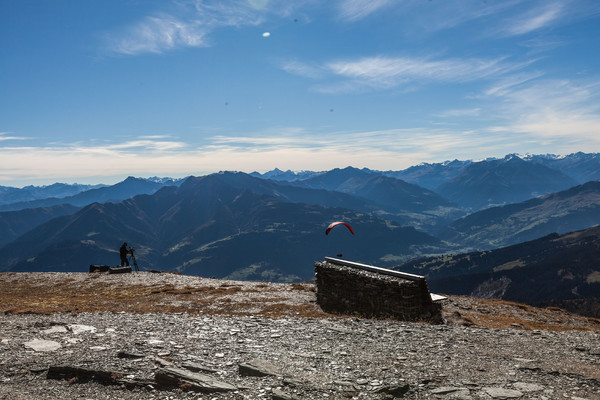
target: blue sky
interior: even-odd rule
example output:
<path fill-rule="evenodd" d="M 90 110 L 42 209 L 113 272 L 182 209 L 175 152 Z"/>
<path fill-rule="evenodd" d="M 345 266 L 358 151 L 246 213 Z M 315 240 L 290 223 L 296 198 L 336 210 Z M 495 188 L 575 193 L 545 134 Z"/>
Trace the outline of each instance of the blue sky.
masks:
<path fill-rule="evenodd" d="M 322 0 L 158 1 L 0 0 L 0 185 L 15 186 L 56 182 L 113 183 L 127 176 L 174 176 L 201 175 L 222 170 L 265 171 L 272 169 L 321 170 L 349 166 L 397 171 L 422 162 L 499 157 L 509 153 L 558 154 L 600 151 L 600 2 L 595 0 L 531 1 L 503 0 Z"/>

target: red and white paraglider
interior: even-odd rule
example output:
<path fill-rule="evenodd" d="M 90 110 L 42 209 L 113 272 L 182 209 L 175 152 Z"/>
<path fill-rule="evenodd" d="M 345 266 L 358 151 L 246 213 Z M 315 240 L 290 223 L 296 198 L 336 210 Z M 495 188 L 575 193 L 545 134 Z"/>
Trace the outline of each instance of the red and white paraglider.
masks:
<path fill-rule="evenodd" d="M 346 223 L 341 221 L 337 221 L 330 224 L 327 228 L 325 234 L 328 235 L 331 230 L 335 227 L 339 225 L 343 225 L 347 227 L 350 232 L 354 235 L 354 232 L 352 228 L 349 224 Z"/>

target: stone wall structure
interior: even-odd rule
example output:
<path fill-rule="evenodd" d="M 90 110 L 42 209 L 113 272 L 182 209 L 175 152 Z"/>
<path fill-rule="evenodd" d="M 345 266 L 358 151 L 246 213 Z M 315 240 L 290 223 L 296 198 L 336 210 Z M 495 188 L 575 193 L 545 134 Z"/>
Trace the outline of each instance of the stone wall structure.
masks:
<path fill-rule="evenodd" d="M 439 301 L 433 301 L 424 277 L 408 274 L 404 277 L 395 271 L 349 262 L 326 258 L 327 260 L 315 263 L 315 276 L 317 291 L 317 302 L 325 312 L 356 315 L 365 317 L 388 318 L 410 321 L 426 321 L 436 323 L 442 323 L 441 311 L 442 307 Z M 361 267 L 368 267 L 373 270 L 366 270 Z"/>

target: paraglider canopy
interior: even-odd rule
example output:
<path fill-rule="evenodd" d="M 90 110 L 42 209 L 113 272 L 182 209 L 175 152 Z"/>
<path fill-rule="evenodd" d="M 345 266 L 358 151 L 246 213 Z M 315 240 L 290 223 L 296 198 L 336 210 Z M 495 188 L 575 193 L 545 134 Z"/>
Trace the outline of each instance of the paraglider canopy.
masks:
<path fill-rule="evenodd" d="M 338 225 L 345 225 L 354 236 L 354 232 L 352 228 L 349 224 L 346 223 L 341 221 L 337 221 L 330 224 L 327 228 L 325 234 L 328 235 L 329 233 L 334 227 Z"/>

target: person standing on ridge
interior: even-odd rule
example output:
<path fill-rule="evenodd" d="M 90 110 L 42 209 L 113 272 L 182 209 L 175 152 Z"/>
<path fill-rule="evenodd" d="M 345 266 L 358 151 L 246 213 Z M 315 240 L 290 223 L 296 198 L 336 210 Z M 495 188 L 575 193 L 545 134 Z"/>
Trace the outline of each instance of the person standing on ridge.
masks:
<path fill-rule="evenodd" d="M 127 248 L 127 244 L 125 241 L 120 248 L 119 250 L 121 263 L 120 265 L 122 266 L 125 264 L 126 266 L 130 266 L 129 262 L 127 258 L 127 253 L 128 255 L 129 251 Z"/>

